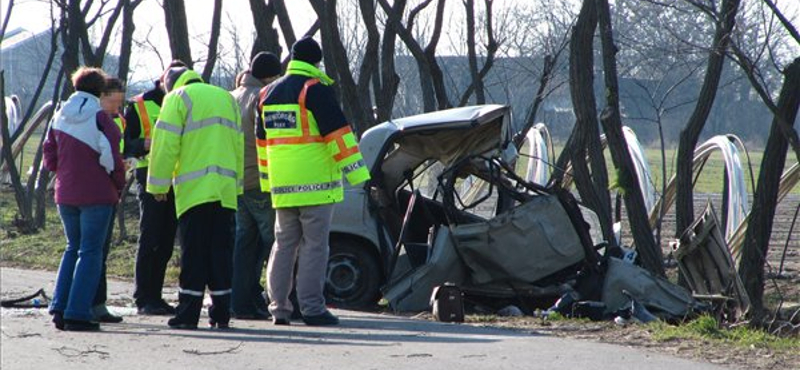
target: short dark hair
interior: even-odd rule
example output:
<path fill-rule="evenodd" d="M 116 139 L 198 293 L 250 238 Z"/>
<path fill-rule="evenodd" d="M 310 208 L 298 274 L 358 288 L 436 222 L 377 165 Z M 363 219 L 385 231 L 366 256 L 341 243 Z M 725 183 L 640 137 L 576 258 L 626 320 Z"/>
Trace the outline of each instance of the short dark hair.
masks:
<path fill-rule="evenodd" d="M 72 74 L 71 79 L 73 85 L 76 90 L 86 92 L 94 95 L 100 97 L 106 88 L 106 81 L 107 75 L 102 69 L 93 67 L 84 67 L 79 68 Z"/>
<path fill-rule="evenodd" d="M 124 85 L 120 79 L 115 77 L 107 77 L 105 81 L 105 93 L 122 92 L 126 91 Z"/>

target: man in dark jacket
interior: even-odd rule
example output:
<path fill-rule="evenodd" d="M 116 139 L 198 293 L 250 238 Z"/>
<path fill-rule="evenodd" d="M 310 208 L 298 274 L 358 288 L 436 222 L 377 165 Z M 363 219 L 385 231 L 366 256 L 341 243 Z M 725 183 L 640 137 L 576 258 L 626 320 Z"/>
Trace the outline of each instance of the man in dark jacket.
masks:
<path fill-rule="evenodd" d="M 168 191 L 166 201 L 158 202 L 145 190 L 148 168 L 151 135 L 159 115 L 160 109 L 165 93 L 160 80 L 156 80 L 154 88 L 134 97 L 127 105 L 125 112 L 126 127 L 124 137 L 124 157 L 137 158 L 137 166 L 135 172 L 140 210 L 139 237 L 135 268 L 135 285 L 134 298 L 139 314 L 150 315 L 175 315 L 175 309 L 162 299 L 162 289 L 168 262 L 172 255 L 177 227 L 173 190 Z M 183 64 L 173 63 L 177 67 Z"/>

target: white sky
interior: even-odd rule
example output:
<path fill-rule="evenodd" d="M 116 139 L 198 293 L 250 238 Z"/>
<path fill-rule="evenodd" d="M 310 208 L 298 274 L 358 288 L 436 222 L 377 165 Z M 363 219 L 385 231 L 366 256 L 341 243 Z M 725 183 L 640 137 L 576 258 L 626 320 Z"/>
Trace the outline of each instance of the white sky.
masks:
<path fill-rule="evenodd" d="M 134 40 L 141 40 L 148 36 L 164 59 L 169 59 L 169 46 L 166 36 L 163 12 L 161 6 L 162 0 L 144 0 L 135 13 L 136 32 L 134 36 Z M 248 0 L 223 0 L 223 28 L 220 48 L 234 48 L 234 44 L 229 37 L 233 26 L 243 40 L 237 44 L 244 49 L 244 53 L 248 56 L 252 43 L 251 36 L 254 32 L 252 16 Z M 194 37 L 192 47 L 193 56 L 196 60 L 205 57 L 205 45 L 207 41 L 213 9 L 213 0 L 185 0 L 190 37 Z M 11 15 L 8 31 L 21 27 L 31 31 L 41 31 L 50 27 L 49 0 L 16 0 Z M 163 67 L 154 52 L 135 48 L 134 52 L 147 52 L 144 57 L 135 54 L 131 59 L 131 81 L 148 80 Z M 289 0 L 285 2 L 292 20 L 296 35 L 301 36 L 315 20 L 316 16 L 307 0 Z M 776 0 L 777 4 L 788 16 L 797 15 L 800 10 L 800 0 Z M 509 9 L 512 13 L 517 4 L 528 3 L 530 0 L 496 0 L 495 9 Z M 463 13 L 450 8 L 447 12 L 448 22 L 459 22 L 459 16 Z M 0 0 L 0 19 L 5 19 L 5 12 L 8 0 Z M 108 49 L 110 53 L 117 54 L 119 50 L 118 37 L 115 44 Z M 461 0 L 448 1 L 449 7 L 460 6 Z M 340 5 L 354 0 L 339 0 Z M 121 20 L 116 25 L 118 30 L 121 26 Z M 577 4 L 578 0 L 570 0 Z"/>

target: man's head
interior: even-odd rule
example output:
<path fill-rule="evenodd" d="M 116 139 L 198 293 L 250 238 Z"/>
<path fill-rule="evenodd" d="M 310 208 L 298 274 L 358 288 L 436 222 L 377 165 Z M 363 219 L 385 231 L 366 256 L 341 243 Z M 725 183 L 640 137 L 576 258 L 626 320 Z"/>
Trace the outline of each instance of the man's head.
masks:
<path fill-rule="evenodd" d="M 180 75 L 188 69 L 187 65 L 181 60 L 173 60 L 167 67 L 159 79 L 161 89 L 167 92 L 171 91 L 174 84 L 177 80 Z"/>
<path fill-rule="evenodd" d="M 305 37 L 295 42 L 292 46 L 292 59 L 302 61 L 314 65 L 318 65 L 322 59 L 322 51 L 319 44 L 311 37 Z"/>
<path fill-rule="evenodd" d="M 105 90 L 106 78 L 108 77 L 102 69 L 91 67 L 80 67 L 71 75 L 71 80 L 75 90 L 89 93 L 95 96 L 100 97 Z"/>
<path fill-rule="evenodd" d="M 108 77 L 106 80 L 106 87 L 100 98 L 101 106 L 106 113 L 113 114 L 118 113 L 124 102 L 125 94 L 125 90 L 122 81 L 114 77 Z"/>
<path fill-rule="evenodd" d="M 281 73 L 281 63 L 275 54 L 268 52 L 260 52 L 254 56 L 250 64 L 250 74 L 254 77 L 265 82 L 268 82 L 278 77 Z"/>

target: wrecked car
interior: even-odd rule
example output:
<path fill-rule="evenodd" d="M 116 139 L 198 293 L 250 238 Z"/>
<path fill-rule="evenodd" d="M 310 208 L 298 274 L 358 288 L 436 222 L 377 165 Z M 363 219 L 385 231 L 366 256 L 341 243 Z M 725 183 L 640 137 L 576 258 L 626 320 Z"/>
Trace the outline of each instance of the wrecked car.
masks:
<path fill-rule="evenodd" d="M 534 285 L 529 283 L 551 280 L 558 283 L 578 272 L 584 263 L 591 262 L 595 254 L 588 227 L 574 198 L 566 191 L 554 192 L 518 178 L 512 166 L 518 155 L 511 141 L 513 135 L 510 107 L 501 105 L 485 105 L 451 109 L 388 121 L 365 132 L 360 141 L 360 149 L 373 177 L 364 187 L 347 187 L 344 202 L 337 205 L 332 226 L 326 288 L 327 302 L 340 307 L 368 307 L 375 304 L 383 293 L 395 310 L 425 310 L 433 286 L 445 281 L 455 282 L 475 292 L 513 296 L 522 292 L 555 295 L 559 290 L 545 284 Z"/>

